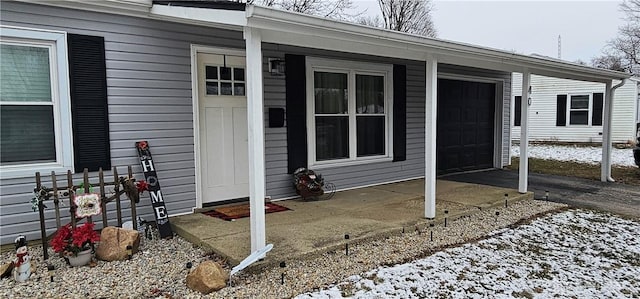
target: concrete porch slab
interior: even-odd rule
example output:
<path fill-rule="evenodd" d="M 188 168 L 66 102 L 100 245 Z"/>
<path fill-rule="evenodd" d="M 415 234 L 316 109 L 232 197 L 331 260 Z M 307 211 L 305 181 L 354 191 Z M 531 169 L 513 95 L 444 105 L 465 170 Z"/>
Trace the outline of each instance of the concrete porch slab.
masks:
<path fill-rule="evenodd" d="M 275 202 L 292 210 L 288 211 L 266 214 L 266 229 L 267 243 L 275 244 L 273 250 L 267 254 L 265 261 L 271 263 L 299 258 L 308 255 L 326 252 L 344 246 L 344 234 L 349 234 L 351 242 L 384 236 L 388 234 L 401 233 L 403 228 L 411 230 L 417 226 L 423 229 L 431 222 L 442 222 L 445 216 L 451 219 L 472 213 L 484 208 L 504 205 L 505 194 L 509 194 L 508 201 L 514 201 L 533 198 L 533 193 L 520 194 L 515 190 L 497 187 L 441 180 L 437 180 L 436 209 L 436 220 L 424 220 L 424 180 L 412 180 L 408 181 L 338 192 L 331 200 L 319 201 L 286 200 Z M 193 243 L 227 258 L 233 266 L 250 254 L 250 233 L 249 218 L 226 221 L 199 213 L 195 213 L 171 218 L 172 229 L 179 235 Z"/>

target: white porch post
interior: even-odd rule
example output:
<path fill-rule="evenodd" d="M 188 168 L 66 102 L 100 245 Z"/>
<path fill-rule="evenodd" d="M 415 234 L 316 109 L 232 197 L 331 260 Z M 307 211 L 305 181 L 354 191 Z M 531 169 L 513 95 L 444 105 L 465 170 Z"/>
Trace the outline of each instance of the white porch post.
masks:
<path fill-rule="evenodd" d="M 438 70 L 437 61 L 432 55 L 428 55 L 426 63 L 426 88 L 425 127 L 425 214 L 425 218 L 433 219 L 436 215 L 436 155 L 437 149 L 436 145 L 437 119 L 437 74 Z"/>
<path fill-rule="evenodd" d="M 519 187 L 518 189 L 520 193 L 526 193 L 528 189 L 528 142 L 529 134 L 528 130 L 529 112 L 528 114 L 529 104 L 530 75 L 531 75 L 528 69 L 524 69 L 522 78 L 521 111 L 521 125 L 520 148 L 519 173 Z"/>
<path fill-rule="evenodd" d="M 258 29 L 245 27 L 244 36 L 246 44 L 247 100 L 248 138 L 248 150 L 250 198 L 250 211 L 251 253 L 261 249 L 266 245 L 266 231 L 264 206 L 265 190 L 265 169 L 264 148 L 263 93 L 261 35 Z"/>
<path fill-rule="evenodd" d="M 612 86 L 612 82 L 608 81 L 605 85 L 604 111 L 603 116 L 603 128 L 602 145 L 601 174 L 601 182 L 607 182 L 611 177 L 611 152 L 612 140 L 611 129 L 612 109 L 613 91 Z"/>

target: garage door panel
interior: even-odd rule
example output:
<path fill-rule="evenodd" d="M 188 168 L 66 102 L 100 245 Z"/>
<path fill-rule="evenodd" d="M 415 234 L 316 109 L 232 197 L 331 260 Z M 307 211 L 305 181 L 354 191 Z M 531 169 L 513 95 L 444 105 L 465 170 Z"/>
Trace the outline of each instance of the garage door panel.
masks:
<path fill-rule="evenodd" d="M 438 79 L 438 97 L 437 146 L 438 150 L 437 165 L 439 174 L 489 168 L 493 167 L 494 145 L 494 130 L 495 84 L 443 79 Z"/>

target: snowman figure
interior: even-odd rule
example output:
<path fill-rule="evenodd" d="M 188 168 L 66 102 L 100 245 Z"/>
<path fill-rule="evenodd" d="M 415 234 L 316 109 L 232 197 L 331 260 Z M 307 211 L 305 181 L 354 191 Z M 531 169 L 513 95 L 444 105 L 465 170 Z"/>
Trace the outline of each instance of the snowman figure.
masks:
<path fill-rule="evenodd" d="M 31 268 L 30 257 L 28 252 L 26 236 L 20 235 L 15 239 L 16 251 L 16 259 L 14 263 L 14 278 L 17 282 L 21 282 L 26 281 L 30 277 L 31 273 Z"/>

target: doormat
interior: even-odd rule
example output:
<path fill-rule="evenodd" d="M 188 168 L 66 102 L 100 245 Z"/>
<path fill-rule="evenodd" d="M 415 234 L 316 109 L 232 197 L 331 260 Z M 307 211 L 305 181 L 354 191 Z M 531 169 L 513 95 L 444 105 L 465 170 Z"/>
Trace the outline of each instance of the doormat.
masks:
<path fill-rule="evenodd" d="M 214 217 L 229 221 L 235 219 L 249 217 L 250 215 L 250 207 L 249 202 L 245 204 L 237 205 L 217 208 L 213 210 L 201 213 L 209 216 Z M 284 211 L 291 210 L 283 206 L 272 203 L 265 203 L 265 212 L 266 214 Z"/>

